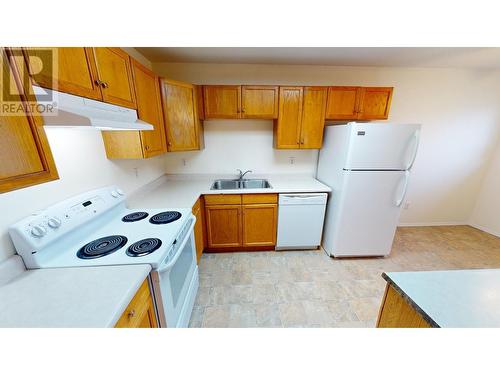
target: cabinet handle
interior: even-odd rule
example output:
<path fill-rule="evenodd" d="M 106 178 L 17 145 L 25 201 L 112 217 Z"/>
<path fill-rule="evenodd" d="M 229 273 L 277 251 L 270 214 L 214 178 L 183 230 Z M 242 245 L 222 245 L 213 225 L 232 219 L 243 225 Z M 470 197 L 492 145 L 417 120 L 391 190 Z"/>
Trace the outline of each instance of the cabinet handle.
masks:
<path fill-rule="evenodd" d="M 130 318 L 134 317 L 136 313 L 134 308 L 133 310 L 132 308 L 128 314 L 129 319 Z"/>
<path fill-rule="evenodd" d="M 102 82 L 101 85 L 102 88 L 108 88 L 109 86 L 106 82 Z"/>
<path fill-rule="evenodd" d="M 240 111 L 243 113 L 245 113 L 245 110 L 243 109 Z"/>
<path fill-rule="evenodd" d="M 102 86 L 102 81 L 101 81 L 98 79 L 97 79 L 94 81 L 97 86 Z"/>

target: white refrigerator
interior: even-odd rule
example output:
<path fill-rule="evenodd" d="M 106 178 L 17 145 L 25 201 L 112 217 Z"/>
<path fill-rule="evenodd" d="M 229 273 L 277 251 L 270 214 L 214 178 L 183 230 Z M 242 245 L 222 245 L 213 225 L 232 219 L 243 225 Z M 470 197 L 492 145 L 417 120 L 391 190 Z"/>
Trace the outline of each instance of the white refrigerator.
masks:
<path fill-rule="evenodd" d="M 325 127 L 324 143 L 319 155 L 317 179 L 331 187 L 332 191 L 326 210 L 322 246 L 330 256 L 348 257 L 387 256 L 390 252 L 401 209 L 408 187 L 411 168 L 416 158 L 420 136 L 420 124 L 363 123 L 351 122 L 347 124 L 329 126 Z"/>

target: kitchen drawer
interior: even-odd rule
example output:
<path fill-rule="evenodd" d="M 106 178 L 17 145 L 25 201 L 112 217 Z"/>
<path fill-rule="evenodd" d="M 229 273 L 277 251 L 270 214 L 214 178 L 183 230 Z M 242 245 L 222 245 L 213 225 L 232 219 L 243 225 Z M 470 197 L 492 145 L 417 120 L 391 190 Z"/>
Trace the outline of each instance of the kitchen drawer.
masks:
<path fill-rule="evenodd" d="M 125 310 L 115 326 L 117 328 L 150 328 L 157 327 L 156 319 L 155 315 L 147 278 L 141 286 Z"/>
<path fill-rule="evenodd" d="M 242 203 L 245 204 L 253 204 L 272 203 L 277 203 L 278 199 L 277 194 L 242 194 Z"/>
<path fill-rule="evenodd" d="M 205 201 L 205 205 L 210 205 L 231 204 L 241 204 L 241 195 L 237 194 L 219 194 L 215 195 L 205 195 L 204 197 Z"/>

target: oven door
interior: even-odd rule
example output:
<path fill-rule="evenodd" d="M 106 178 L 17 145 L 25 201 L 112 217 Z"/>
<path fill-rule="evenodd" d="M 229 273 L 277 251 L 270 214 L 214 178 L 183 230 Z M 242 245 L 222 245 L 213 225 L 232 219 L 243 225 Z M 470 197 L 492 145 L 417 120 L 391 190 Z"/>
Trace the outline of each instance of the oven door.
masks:
<path fill-rule="evenodd" d="M 163 261 L 153 275 L 155 291 L 155 296 L 159 319 L 161 327 L 186 327 L 188 326 L 199 284 L 195 245 L 193 228 L 196 220 L 194 216 L 188 220 L 186 226 L 187 230 L 181 230 L 181 237 L 177 239 L 176 248 L 172 255 Z"/>

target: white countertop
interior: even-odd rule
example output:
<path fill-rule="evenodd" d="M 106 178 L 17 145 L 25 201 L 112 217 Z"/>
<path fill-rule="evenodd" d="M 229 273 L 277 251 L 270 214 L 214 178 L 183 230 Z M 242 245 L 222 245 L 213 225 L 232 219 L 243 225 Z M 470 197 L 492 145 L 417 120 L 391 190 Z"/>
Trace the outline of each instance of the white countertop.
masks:
<path fill-rule="evenodd" d="M 482 270 L 460 270 L 413 272 L 387 272 L 384 276 L 388 282 L 392 284 L 414 308 L 421 312 L 428 321 L 435 326 L 460 328 L 487 327 L 500 327 L 500 269 L 484 269 Z"/>
<path fill-rule="evenodd" d="M 113 327 L 151 270 L 150 265 L 130 265 L 124 266 L 89 267 L 25 270 L 0 285 L 0 327 Z M 9 268 L 15 260 L 10 260 Z"/>
<path fill-rule="evenodd" d="M 252 175 L 248 178 L 263 178 L 268 180 L 273 188 L 261 189 L 209 190 L 215 179 L 235 179 L 236 175 L 165 175 L 134 192 L 127 200 L 129 208 L 176 208 L 191 208 L 199 197 L 200 195 L 215 194 L 244 194 L 277 193 L 289 193 L 330 192 L 331 188 L 323 184 L 311 176 L 297 175 Z"/>

